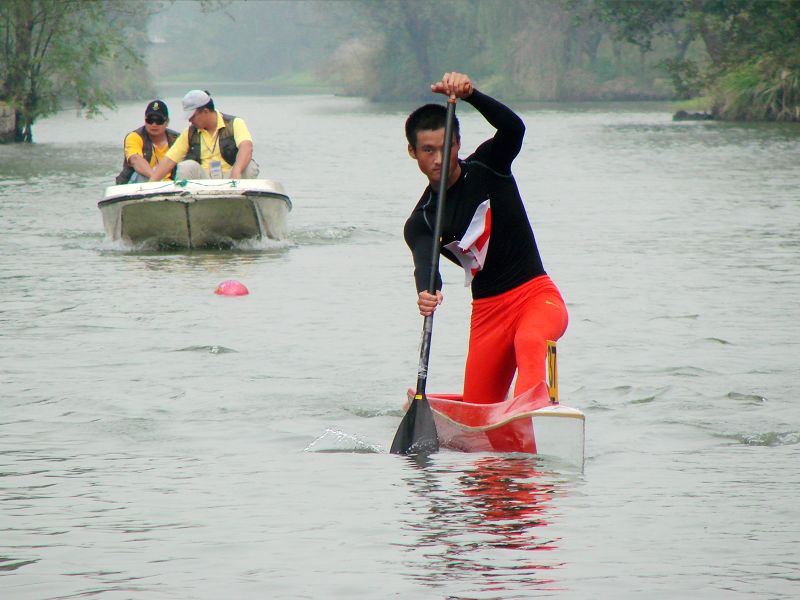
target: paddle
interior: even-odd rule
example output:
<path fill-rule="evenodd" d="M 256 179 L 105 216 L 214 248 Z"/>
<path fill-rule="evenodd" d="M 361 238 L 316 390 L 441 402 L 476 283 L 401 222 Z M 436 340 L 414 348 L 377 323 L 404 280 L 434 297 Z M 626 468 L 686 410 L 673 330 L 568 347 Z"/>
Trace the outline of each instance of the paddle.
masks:
<path fill-rule="evenodd" d="M 433 314 L 424 318 L 416 391 L 414 398 L 395 435 L 390 451 L 395 454 L 427 454 L 439 451 L 438 437 L 432 413 L 425 392 L 433 322 Z M 445 127 L 441 174 L 438 193 L 438 199 L 433 237 L 433 248 L 431 270 L 428 288 L 428 293 L 435 294 L 439 264 L 442 225 L 450 162 L 453 124 L 455 113 L 455 97 L 451 97 L 448 101 Z"/>

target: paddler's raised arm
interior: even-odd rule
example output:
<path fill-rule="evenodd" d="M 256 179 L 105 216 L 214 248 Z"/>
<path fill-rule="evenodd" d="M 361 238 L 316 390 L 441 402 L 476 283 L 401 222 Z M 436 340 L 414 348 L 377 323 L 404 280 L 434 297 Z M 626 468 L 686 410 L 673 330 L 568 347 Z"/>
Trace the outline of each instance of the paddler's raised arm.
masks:
<path fill-rule="evenodd" d="M 475 152 L 475 159 L 485 163 L 499 173 L 509 174 L 511 170 L 511 164 L 518 154 L 521 148 L 525 132 L 525 126 L 521 118 L 509 108 L 500 102 L 474 88 L 472 94 L 464 99 L 479 111 L 484 118 L 497 130 L 493 138 L 483 143 Z"/>
<path fill-rule="evenodd" d="M 502 103 L 476 89 L 471 80 L 466 74 L 454 72 L 446 72 L 441 80 L 431 85 L 433 92 L 464 100 L 478 110 L 481 114 L 496 130 L 494 137 L 481 145 L 475 153 L 475 158 L 500 173 L 509 174 L 511 170 L 511 164 L 520 151 L 525 131 L 525 125 L 519 116 Z"/>

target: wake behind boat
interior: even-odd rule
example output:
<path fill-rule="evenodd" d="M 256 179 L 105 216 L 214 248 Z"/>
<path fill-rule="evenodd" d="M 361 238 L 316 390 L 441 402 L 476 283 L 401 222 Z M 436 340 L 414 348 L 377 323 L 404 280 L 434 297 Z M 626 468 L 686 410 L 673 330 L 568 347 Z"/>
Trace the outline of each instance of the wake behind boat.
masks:
<path fill-rule="evenodd" d="M 280 182 L 263 179 L 204 179 L 138 183 L 109 186 L 98 206 L 102 214 L 106 235 L 112 241 L 119 240 L 135 244 L 145 244 L 160 248 L 229 248 L 236 242 L 253 239 L 285 240 L 288 232 L 288 214 L 292 207 L 291 201 Z"/>

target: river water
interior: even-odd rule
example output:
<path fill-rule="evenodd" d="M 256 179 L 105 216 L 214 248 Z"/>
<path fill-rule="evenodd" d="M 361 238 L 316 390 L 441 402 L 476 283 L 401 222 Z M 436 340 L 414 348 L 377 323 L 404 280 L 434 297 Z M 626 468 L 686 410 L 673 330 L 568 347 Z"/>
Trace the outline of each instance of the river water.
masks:
<path fill-rule="evenodd" d="M 119 246 L 105 240 L 97 202 L 119 168 L 122 134 L 140 124 L 144 103 L 129 104 L 90 122 L 67 110 L 35 126 L 36 145 L 0 148 L 0 599 L 33 600 L 97 597 L 106 599 L 595 598 L 795 598 L 800 596 L 800 411 L 798 407 L 800 311 L 800 129 L 796 126 L 673 122 L 663 106 L 530 106 L 519 108 L 529 130 L 515 169 L 548 271 L 565 295 L 572 323 L 559 345 L 561 400 L 587 414 L 584 470 L 543 458 L 442 451 L 422 462 L 388 454 L 406 387 L 414 386 L 421 326 L 401 227 L 425 183 L 404 149 L 403 119 L 412 106 L 375 107 L 361 100 L 321 96 L 218 96 L 219 108 L 247 118 L 264 176 L 282 181 L 294 202 L 288 242 L 252 244 L 226 251 L 162 252 Z M 435 322 L 428 390 L 460 390 L 470 304 L 459 270 L 444 265 L 445 301 Z M 474 148 L 491 131 L 470 107 L 460 106 L 464 153 Z M 212 293 L 224 279 L 240 279 L 251 291 L 246 297 L 224 298 Z M 169 96 L 176 130 L 184 126 L 178 97 Z"/>

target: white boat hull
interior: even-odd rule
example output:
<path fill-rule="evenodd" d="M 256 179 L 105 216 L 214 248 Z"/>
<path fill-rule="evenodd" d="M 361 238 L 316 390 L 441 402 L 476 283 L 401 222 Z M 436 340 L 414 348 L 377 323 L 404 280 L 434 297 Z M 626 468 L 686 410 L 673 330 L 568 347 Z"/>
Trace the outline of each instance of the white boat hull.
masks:
<path fill-rule="evenodd" d="M 244 180 L 185 180 L 177 182 L 150 182 L 111 186 L 106 189 L 104 197 L 97 205 L 102 214 L 106 235 L 111 240 L 167 248 L 225 248 L 243 240 L 267 238 L 277 240 L 286 239 L 288 232 L 288 214 L 292 207 L 291 202 L 280 183 L 262 179 Z"/>

